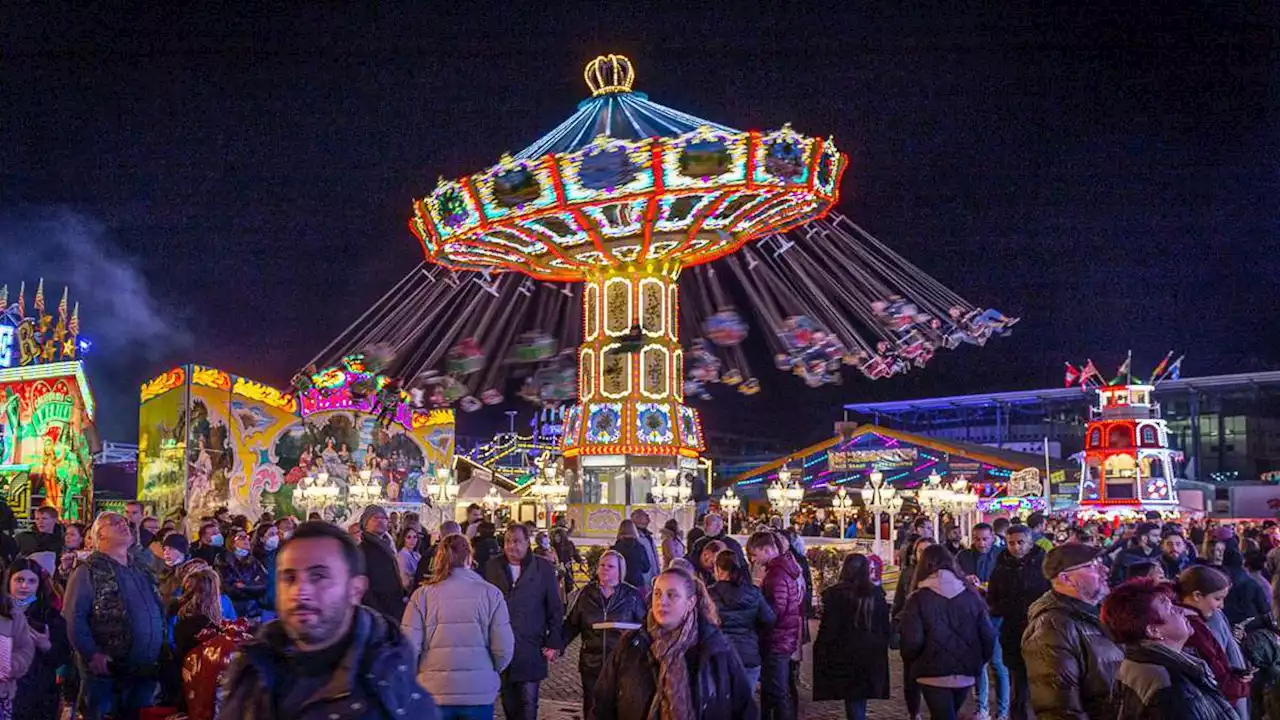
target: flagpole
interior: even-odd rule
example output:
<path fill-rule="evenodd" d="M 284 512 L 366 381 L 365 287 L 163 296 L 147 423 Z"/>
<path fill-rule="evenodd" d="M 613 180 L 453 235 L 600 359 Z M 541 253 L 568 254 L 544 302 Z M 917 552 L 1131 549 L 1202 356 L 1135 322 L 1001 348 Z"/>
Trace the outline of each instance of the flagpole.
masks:
<path fill-rule="evenodd" d="M 1127 354 L 1126 367 L 1128 378 L 1128 384 L 1132 385 L 1132 366 L 1131 362 L 1132 356 L 1132 350 L 1130 349 Z"/>

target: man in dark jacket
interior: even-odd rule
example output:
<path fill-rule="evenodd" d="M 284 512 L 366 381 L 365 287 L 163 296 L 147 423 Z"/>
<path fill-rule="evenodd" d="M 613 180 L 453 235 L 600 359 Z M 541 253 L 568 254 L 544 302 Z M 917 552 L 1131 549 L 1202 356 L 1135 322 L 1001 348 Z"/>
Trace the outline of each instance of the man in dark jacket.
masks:
<path fill-rule="evenodd" d="M 1187 551 L 1187 542 L 1180 534 L 1170 534 L 1161 540 L 1161 553 L 1159 561 L 1164 571 L 1166 578 L 1172 581 L 1191 564 L 1191 558 Z"/>
<path fill-rule="evenodd" d="M 761 644 L 764 652 L 761 674 L 761 704 L 763 717 L 781 720 L 791 720 L 793 713 L 790 680 L 791 656 L 799 650 L 804 620 L 802 614 L 803 593 L 800 584 L 801 570 L 787 547 L 779 547 L 787 542 L 775 533 L 760 530 L 751 536 L 748 546 L 753 564 L 766 568 L 761 590 L 776 617 L 776 623 L 762 635 Z"/>
<path fill-rule="evenodd" d="M 703 525 L 704 533 L 692 543 L 686 557 L 696 568 L 700 566 L 699 558 L 706 545 L 713 541 L 720 541 L 729 549 L 733 551 L 743 566 L 747 567 L 747 561 L 741 544 L 727 533 L 723 519 L 719 514 L 709 514 L 704 518 Z"/>
<path fill-rule="evenodd" d="M 21 555 L 29 557 L 37 552 L 52 552 L 56 556 L 60 555 L 64 546 L 63 536 L 58 527 L 59 513 L 54 507 L 43 506 L 35 509 L 34 520 L 34 530 L 19 533 L 16 537 L 18 551 Z"/>
<path fill-rule="evenodd" d="M 502 554 L 489 560 L 485 568 L 484 578 L 502 591 L 510 612 L 510 620 L 516 643 L 513 660 L 502 674 L 500 694 L 505 715 L 510 720 L 537 720 L 538 712 L 539 684 L 548 676 L 548 664 L 564 647 L 562 632 L 564 609 L 559 593 L 555 568 L 545 559 L 531 554 L 529 530 L 525 525 L 513 524 L 506 530 Z"/>
<path fill-rule="evenodd" d="M 197 544 L 191 548 L 190 556 L 204 561 L 212 567 L 218 567 L 223 562 L 225 551 L 225 540 L 217 521 L 209 520 L 200 524 L 197 537 Z"/>
<path fill-rule="evenodd" d="M 957 563 L 968 580 L 984 594 L 1001 552 L 996 546 L 993 528 L 988 523 L 979 523 L 971 529 L 971 547 L 961 551 L 957 557 Z M 996 712 L 991 714 L 989 705 L 990 685 L 986 666 L 977 678 L 976 694 L 978 717 L 986 716 L 1002 718 L 1008 715 L 1010 685 L 1008 669 L 1004 662 L 1002 645 L 997 641 L 989 667 L 995 671 L 997 684 L 997 695 Z M 1002 618 L 992 616 L 991 621 L 998 638 L 1002 623 Z"/>
<path fill-rule="evenodd" d="M 1160 552 L 1161 535 L 1159 525 L 1147 522 L 1139 525 L 1136 530 L 1134 537 L 1125 548 L 1116 555 L 1112 565 L 1110 581 L 1112 585 L 1117 585 L 1125 579 L 1127 566 L 1140 562 L 1149 562 L 1157 560 Z"/>
<path fill-rule="evenodd" d="M 97 720 L 106 716 L 134 717 L 140 709 L 151 706 L 158 687 L 160 653 L 164 642 L 164 618 L 155 578 L 131 556 L 130 549 L 135 539 L 126 519 L 117 513 L 103 513 L 96 520 L 91 532 L 97 550 L 73 571 L 68 582 L 63 615 L 81 679 L 78 704 L 85 720 Z"/>
<path fill-rule="evenodd" d="M 1116 717 L 1111 688 L 1124 653 L 1106 635 L 1099 619 L 1098 606 L 1108 592 L 1107 573 L 1094 548 L 1076 543 L 1065 543 L 1048 552 L 1043 564 L 1043 574 L 1051 582 L 1052 590 L 1033 603 L 1028 612 L 1028 624 L 1022 640 L 1022 650 L 1030 691 L 1032 709 L 1039 720 L 1079 719 L 1106 720 Z"/>
<path fill-rule="evenodd" d="M 401 634 L 399 624 L 359 603 L 368 583 L 362 568 L 363 556 L 348 534 L 330 524 L 317 521 L 301 524 L 279 553 L 277 561 L 277 596 L 280 618 L 265 625 L 257 639 L 245 645 L 228 670 L 219 717 L 261 720 L 326 720 L 337 717 L 355 720 L 381 720 L 399 717 L 435 720 L 439 714 L 429 694 L 416 682 L 416 659 L 411 643 Z"/>
<path fill-rule="evenodd" d="M 1007 548 L 1000 553 L 989 580 L 987 599 L 991 616 L 999 619 L 999 637 L 1003 661 L 1009 670 L 1013 696 L 1010 706 L 1010 717 L 1014 720 L 1025 720 L 1028 716 L 1030 691 L 1021 646 L 1022 635 L 1026 627 L 1028 610 L 1032 603 L 1050 589 L 1050 584 L 1043 576 L 1041 567 L 1045 554 L 1035 543 L 1030 529 L 1021 525 L 1012 525 L 1007 534 Z"/>
<path fill-rule="evenodd" d="M 363 555 L 368 587 L 363 600 L 364 604 L 388 616 L 392 621 L 397 622 L 402 618 L 406 606 L 405 593 L 399 573 L 399 566 L 392 540 L 388 532 L 389 520 L 387 512 L 381 506 L 371 505 L 363 511 L 360 521 L 362 533 L 359 548 Z"/>

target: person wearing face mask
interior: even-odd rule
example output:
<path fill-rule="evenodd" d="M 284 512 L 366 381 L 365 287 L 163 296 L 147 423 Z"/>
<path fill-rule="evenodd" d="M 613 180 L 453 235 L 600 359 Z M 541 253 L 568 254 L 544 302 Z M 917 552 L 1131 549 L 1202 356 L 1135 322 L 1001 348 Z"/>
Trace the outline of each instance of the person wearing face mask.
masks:
<path fill-rule="evenodd" d="M 1124 659 L 1117 670 L 1114 692 L 1118 699 L 1117 718 L 1123 720 L 1214 720 L 1232 717 L 1234 711 L 1203 660 L 1183 651 L 1193 631 L 1186 615 L 1176 606 L 1170 585 L 1147 580 L 1122 583 L 1106 598 L 1101 609 L 1101 619 L 1111 637 L 1124 648 Z"/>
<path fill-rule="evenodd" d="M 1178 605 L 1183 608 L 1192 629 L 1192 634 L 1185 645 L 1206 662 L 1213 676 L 1226 698 L 1235 708 L 1241 720 L 1247 720 L 1249 716 L 1247 705 L 1251 690 L 1252 669 L 1247 670 L 1242 651 L 1231 633 L 1222 610 L 1231 585 L 1229 578 L 1223 573 L 1208 566 L 1191 566 L 1178 576 L 1177 585 Z"/>
<path fill-rule="evenodd" d="M 190 552 L 191 557 L 201 559 L 213 567 L 219 567 L 225 553 L 225 540 L 219 525 L 216 521 L 205 521 L 200 524 L 197 540 L 197 544 Z"/>
<path fill-rule="evenodd" d="M 263 614 L 262 621 L 266 621 L 274 618 L 276 606 L 275 597 L 276 561 L 282 539 L 282 535 L 277 524 L 265 523 L 255 528 L 253 544 L 253 556 L 263 565 L 267 575 L 266 592 L 262 600 Z"/>
<path fill-rule="evenodd" d="M 161 557 L 164 567 L 158 575 L 158 581 L 160 593 L 162 600 L 167 603 L 179 594 L 181 587 L 180 568 L 187 560 L 187 554 L 190 548 L 188 540 L 179 533 L 170 533 L 164 537 Z"/>
<path fill-rule="evenodd" d="M 18 682 L 13 704 L 13 719 L 20 720 L 57 717 L 61 695 L 58 685 L 58 668 L 70 662 L 70 653 L 66 625 L 55 606 L 55 598 L 49 577 L 38 563 L 32 560 L 20 558 L 10 565 L 0 588 L 13 608 L 20 609 L 26 620 L 34 645 L 35 653 L 31 666 Z"/>
<path fill-rule="evenodd" d="M 702 582 L 683 570 L 670 567 L 654 579 L 651 607 L 643 628 L 625 633 L 605 662 L 595 689 L 595 720 L 646 720 L 650 718 L 679 718 L 683 720 L 758 720 L 760 713 L 742 663 L 729 640 L 719 631 L 715 605 Z"/>
<path fill-rule="evenodd" d="M 262 564 L 252 554 L 252 544 L 249 535 L 241 529 L 235 529 L 230 554 L 226 555 L 222 565 L 218 568 L 226 594 L 231 599 L 238 617 L 245 618 L 255 623 L 261 620 L 264 599 L 267 589 L 267 573 Z"/>

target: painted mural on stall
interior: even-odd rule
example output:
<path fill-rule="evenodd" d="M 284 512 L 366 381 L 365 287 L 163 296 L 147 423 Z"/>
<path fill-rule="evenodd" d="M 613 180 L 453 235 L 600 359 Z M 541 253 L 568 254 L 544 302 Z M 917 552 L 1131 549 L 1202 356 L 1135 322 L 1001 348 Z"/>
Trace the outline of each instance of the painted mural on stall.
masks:
<path fill-rule="evenodd" d="M 323 511 L 327 518 L 341 522 L 351 510 L 344 504 L 312 509 L 293 499 L 300 482 L 323 472 L 342 490 L 367 471 L 389 502 L 422 502 L 421 481 L 424 472 L 451 461 L 453 446 L 453 416 L 450 411 L 412 412 L 403 421 L 384 422 L 366 409 L 330 396 L 320 405 L 305 397 L 300 406 L 296 396 L 248 379 L 201 366 L 186 366 L 160 376 L 143 387 L 140 439 L 140 495 L 171 511 L 185 503 L 188 513 L 197 518 L 225 505 L 232 513 L 257 518 L 264 512 L 302 516 L 311 510 Z M 180 498 L 172 490 L 180 477 L 184 488 Z"/>

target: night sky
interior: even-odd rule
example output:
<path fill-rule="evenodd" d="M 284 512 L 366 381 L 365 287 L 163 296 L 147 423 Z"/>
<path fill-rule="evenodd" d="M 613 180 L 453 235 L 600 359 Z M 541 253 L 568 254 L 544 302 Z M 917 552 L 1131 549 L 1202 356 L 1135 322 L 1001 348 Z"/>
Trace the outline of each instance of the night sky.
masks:
<path fill-rule="evenodd" d="M 0 12 L 0 280 L 72 282 L 97 351 L 90 363 L 107 439 L 135 441 L 137 384 L 180 361 L 200 362 L 283 386 L 289 377 L 420 260 L 421 249 L 406 228 L 412 199 L 426 194 L 438 179 L 480 171 L 556 126 L 586 94 L 581 67 L 598 53 L 623 52 L 636 64 L 637 86 L 658 102 L 739 128 L 773 128 L 789 121 L 802 133 L 833 136 L 850 157 L 840 210 L 966 298 L 1024 318 L 1011 339 L 941 354 L 924 370 L 874 384 L 853 373 L 842 387 L 813 391 L 764 367 L 765 394 L 703 404 L 710 429 L 800 442 L 827 435 L 841 403 L 1048 386 L 1060 381 L 1063 361 L 1093 357 L 1109 375 L 1132 347 L 1136 369 L 1147 371 L 1171 348 L 1186 353 L 1184 376 L 1280 368 L 1277 298 L 1280 287 L 1280 61 L 1275 3 L 1174 3 L 1137 10 L 1008 10 L 1017 3 L 944 3 L 915 15 L 856 9 L 856 3 L 775 12 L 674 3 L 661 12 L 634 3 L 416 5 L 337 13 L 328 5 L 253 15 L 71 12 L 33 4 Z M 486 434 L 495 416 L 462 416 L 460 433 Z"/>

